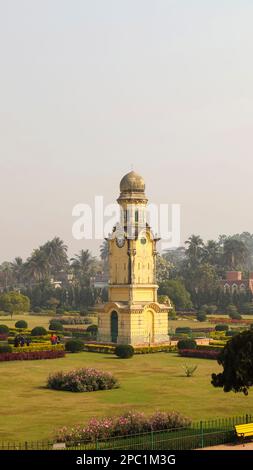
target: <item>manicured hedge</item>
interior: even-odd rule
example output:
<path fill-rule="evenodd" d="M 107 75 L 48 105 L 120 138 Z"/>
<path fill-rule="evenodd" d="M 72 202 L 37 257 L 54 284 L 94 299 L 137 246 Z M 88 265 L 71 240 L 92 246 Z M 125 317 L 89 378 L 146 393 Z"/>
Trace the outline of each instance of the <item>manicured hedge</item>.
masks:
<path fill-rule="evenodd" d="M 177 351 L 177 347 L 173 345 L 172 345 L 160 344 L 162 345 L 152 346 L 138 346 L 134 347 L 134 354 L 146 354 L 162 352 L 175 352 Z M 84 346 L 84 351 L 93 352 L 103 353 L 114 354 L 115 352 L 116 345 L 99 344 L 93 343 L 85 343 Z"/>
<path fill-rule="evenodd" d="M 84 346 L 84 351 L 92 352 L 105 353 L 114 354 L 116 346 L 106 345 L 101 344 L 85 343 Z"/>
<path fill-rule="evenodd" d="M 149 346 L 135 347 L 134 349 L 134 353 L 137 354 L 149 354 L 163 352 L 168 352 L 166 353 L 172 352 L 176 352 L 177 350 L 177 346 L 173 345 L 158 345 L 156 346 Z"/>
<path fill-rule="evenodd" d="M 23 360 L 33 360 L 46 359 L 50 359 L 61 358 L 65 356 L 65 351 L 59 350 L 53 350 L 49 351 L 44 351 L 22 352 L 16 353 L 14 352 L 10 353 L 6 353 L 0 354 L 0 361 L 4 361 Z"/>
<path fill-rule="evenodd" d="M 17 353 L 22 352 L 44 351 L 64 351 L 65 349 L 64 345 L 63 344 L 51 345 L 50 343 L 46 343 L 44 344 L 31 344 L 30 346 L 16 347 L 13 348 L 13 352 Z"/>
<path fill-rule="evenodd" d="M 213 359 L 217 359 L 220 353 L 220 351 L 213 350 L 205 351 L 200 350 L 196 349 L 192 349 L 194 350 L 181 350 L 179 351 L 179 355 L 183 357 L 192 357 L 196 358 Z"/>

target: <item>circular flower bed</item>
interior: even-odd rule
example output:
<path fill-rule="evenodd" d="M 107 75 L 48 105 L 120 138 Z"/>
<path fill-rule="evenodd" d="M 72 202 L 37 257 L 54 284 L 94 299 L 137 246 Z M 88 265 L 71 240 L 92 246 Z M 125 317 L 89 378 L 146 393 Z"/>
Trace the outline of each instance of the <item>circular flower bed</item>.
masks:
<path fill-rule="evenodd" d="M 67 372 L 58 372 L 49 376 L 48 378 L 47 387 L 55 390 L 59 390 L 75 392 L 88 392 L 100 390 L 106 390 L 116 388 L 120 387 L 119 386 L 117 379 L 115 379 L 111 373 L 106 372 L 90 368 L 82 368 Z"/>

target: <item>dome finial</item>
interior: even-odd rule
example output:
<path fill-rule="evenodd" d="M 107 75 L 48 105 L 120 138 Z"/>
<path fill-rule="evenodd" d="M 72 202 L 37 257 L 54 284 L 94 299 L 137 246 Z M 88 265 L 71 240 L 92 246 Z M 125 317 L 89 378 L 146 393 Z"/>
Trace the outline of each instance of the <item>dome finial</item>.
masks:
<path fill-rule="evenodd" d="M 133 192 L 144 193 L 145 191 L 145 183 L 143 178 L 138 174 L 135 171 L 131 170 L 130 172 L 125 175 L 122 179 L 120 183 L 120 191 L 125 193 L 126 192 Z"/>

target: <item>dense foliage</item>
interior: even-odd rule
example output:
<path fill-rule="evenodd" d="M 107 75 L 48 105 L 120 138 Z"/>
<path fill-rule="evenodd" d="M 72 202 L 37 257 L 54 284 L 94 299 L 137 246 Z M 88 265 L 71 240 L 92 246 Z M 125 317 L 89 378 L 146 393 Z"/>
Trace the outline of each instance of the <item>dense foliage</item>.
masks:
<path fill-rule="evenodd" d="M 11 292 L 7 292 L 0 295 L 0 310 L 2 310 L 11 314 L 11 315 L 15 313 L 28 312 L 30 309 L 30 299 L 26 296 L 19 293 L 15 291 L 9 291 Z"/>
<path fill-rule="evenodd" d="M 212 384 L 216 387 L 222 387 L 225 392 L 233 391 L 236 392 L 242 392 L 246 395 L 248 394 L 248 390 L 253 384 L 253 330 L 249 330 L 238 334 L 233 337 L 227 343 L 220 355 L 217 362 L 223 367 L 223 372 L 216 374 L 212 374 Z"/>

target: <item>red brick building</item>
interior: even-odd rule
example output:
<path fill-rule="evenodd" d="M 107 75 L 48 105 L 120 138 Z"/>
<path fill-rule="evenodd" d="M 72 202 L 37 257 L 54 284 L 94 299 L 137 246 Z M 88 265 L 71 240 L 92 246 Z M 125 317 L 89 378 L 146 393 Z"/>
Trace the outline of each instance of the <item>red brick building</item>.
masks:
<path fill-rule="evenodd" d="M 238 293 L 248 292 L 250 291 L 253 295 L 253 274 L 252 272 L 250 273 L 248 278 L 243 278 L 242 273 L 243 272 L 237 271 L 229 271 L 228 273 L 227 271 L 226 279 L 220 280 L 220 284 L 223 289 L 225 293 Z"/>

